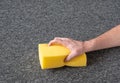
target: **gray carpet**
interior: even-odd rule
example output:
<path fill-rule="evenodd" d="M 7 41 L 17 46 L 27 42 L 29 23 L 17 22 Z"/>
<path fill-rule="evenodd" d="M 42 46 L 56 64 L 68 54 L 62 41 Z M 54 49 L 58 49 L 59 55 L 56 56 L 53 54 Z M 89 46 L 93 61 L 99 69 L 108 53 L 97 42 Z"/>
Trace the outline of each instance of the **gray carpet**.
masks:
<path fill-rule="evenodd" d="M 97 36 L 117 25 L 120 24 L 120 0 L 0 0 L 0 83 L 120 83 L 120 47 L 102 50 L 94 52 L 87 53 L 88 59 L 88 66 L 79 68 L 64 67 L 55 69 L 45 70 L 41 70 L 38 58 L 38 51 L 37 44 L 42 43 L 48 42 L 52 39 L 57 36 L 62 37 L 67 37 L 72 38 L 78 40 L 88 40 Z"/>

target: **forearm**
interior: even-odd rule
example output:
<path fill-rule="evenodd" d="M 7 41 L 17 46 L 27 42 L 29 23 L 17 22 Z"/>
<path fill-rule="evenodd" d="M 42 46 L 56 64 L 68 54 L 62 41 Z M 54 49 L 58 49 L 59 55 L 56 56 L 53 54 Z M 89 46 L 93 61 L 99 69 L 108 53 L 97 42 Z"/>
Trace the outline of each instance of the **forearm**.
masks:
<path fill-rule="evenodd" d="M 101 35 L 95 38 L 84 42 L 84 48 L 85 52 L 93 51 L 102 49 L 109 48 L 113 47 L 120 46 L 120 25 L 119 25 L 115 27 Z"/>

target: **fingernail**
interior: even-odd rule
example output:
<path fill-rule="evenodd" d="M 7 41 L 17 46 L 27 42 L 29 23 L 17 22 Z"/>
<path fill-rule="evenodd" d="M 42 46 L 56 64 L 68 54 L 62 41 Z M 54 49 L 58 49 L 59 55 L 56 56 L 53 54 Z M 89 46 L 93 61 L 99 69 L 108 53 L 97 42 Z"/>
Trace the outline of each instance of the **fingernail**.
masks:
<path fill-rule="evenodd" d="M 67 58 L 66 57 L 65 62 L 68 62 L 70 60 Z"/>
<path fill-rule="evenodd" d="M 67 62 L 66 58 L 64 61 L 65 62 Z"/>

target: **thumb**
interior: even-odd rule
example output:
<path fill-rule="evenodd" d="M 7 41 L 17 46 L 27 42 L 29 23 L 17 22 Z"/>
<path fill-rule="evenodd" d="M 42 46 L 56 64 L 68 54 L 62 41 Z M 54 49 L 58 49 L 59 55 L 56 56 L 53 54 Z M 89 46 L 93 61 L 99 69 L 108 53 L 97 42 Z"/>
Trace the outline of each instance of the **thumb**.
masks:
<path fill-rule="evenodd" d="M 76 53 L 72 52 L 65 58 L 65 62 L 69 61 L 76 56 L 77 56 Z"/>

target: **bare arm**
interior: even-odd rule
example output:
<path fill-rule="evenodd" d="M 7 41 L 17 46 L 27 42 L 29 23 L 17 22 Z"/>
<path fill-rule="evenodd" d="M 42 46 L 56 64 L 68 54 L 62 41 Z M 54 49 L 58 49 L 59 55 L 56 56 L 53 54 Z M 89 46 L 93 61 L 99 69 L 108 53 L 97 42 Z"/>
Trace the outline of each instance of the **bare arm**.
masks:
<path fill-rule="evenodd" d="M 107 48 L 113 47 L 120 46 L 120 25 L 119 25 L 115 27 L 101 35 L 95 38 L 88 41 L 85 41 L 84 43 L 85 47 L 84 45 L 85 48 L 84 51 L 85 49 L 85 52 L 93 51 Z"/>
<path fill-rule="evenodd" d="M 79 41 L 68 38 L 64 38 L 58 37 L 55 38 L 49 42 L 49 45 L 51 45 L 55 43 L 59 43 L 71 50 L 71 53 L 67 56 L 65 61 L 69 61 L 70 60 L 76 56 L 77 56 L 85 52 L 88 52 L 102 49 L 109 48 L 113 47 L 120 46 L 120 25 L 119 25 L 115 27 L 101 35 L 97 37 L 87 41 L 82 42 L 84 41 Z"/>

